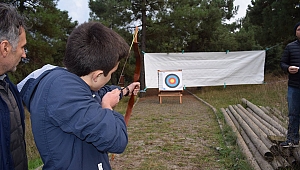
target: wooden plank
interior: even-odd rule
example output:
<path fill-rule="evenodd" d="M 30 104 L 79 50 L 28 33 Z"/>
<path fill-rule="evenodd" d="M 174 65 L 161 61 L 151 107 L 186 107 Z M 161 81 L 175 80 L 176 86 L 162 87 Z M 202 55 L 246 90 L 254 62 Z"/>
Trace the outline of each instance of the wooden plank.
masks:
<path fill-rule="evenodd" d="M 162 97 L 179 97 L 180 99 L 180 105 L 182 102 L 182 98 L 183 94 L 182 96 L 182 91 L 160 91 L 158 95 L 159 97 L 159 101 L 161 105 L 162 101 Z"/>

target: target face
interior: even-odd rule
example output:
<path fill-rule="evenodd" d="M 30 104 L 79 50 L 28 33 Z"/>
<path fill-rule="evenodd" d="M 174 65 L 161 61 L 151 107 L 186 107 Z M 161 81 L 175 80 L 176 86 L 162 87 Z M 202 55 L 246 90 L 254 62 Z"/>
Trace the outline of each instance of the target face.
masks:
<path fill-rule="evenodd" d="M 161 71 L 163 70 L 158 70 L 158 84 L 159 90 L 168 91 L 176 91 L 183 90 L 182 72 L 182 70 L 169 70 Z"/>
<path fill-rule="evenodd" d="M 166 75 L 165 80 L 165 85 L 169 87 L 170 88 L 176 88 L 180 83 L 180 77 L 179 79 L 178 75 L 174 74 L 168 74 L 170 75 Z"/>

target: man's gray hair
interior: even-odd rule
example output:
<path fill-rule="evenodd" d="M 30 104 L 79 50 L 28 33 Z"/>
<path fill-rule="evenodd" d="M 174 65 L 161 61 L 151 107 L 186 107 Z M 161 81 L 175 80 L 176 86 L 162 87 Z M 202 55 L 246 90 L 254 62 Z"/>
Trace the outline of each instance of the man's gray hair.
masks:
<path fill-rule="evenodd" d="M 4 40 L 6 40 L 12 45 L 13 49 L 16 49 L 17 46 L 19 41 L 19 36 L 22 32 L 22 28 L 26 29 L 25 24 L 24 18 L 20 15 L 15 7 L 9 4 L 1 3 L 0 4 L 0 42 Z"/>

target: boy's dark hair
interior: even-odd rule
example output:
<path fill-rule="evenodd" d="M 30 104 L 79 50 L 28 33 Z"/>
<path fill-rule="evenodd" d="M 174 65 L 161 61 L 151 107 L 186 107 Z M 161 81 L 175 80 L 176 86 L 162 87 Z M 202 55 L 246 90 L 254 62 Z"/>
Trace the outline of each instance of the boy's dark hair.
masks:
<path fill-rule="evenodd" d="M 129 51 L 129 46 L 126 42 L 121 36 L 111 29 L 110 29 L 98 22 L 88 22 L 82 24 L 73 30 L 68 39 L 65 56 L 63 61 L 66 68 L 71 72 L 75 74 L 80 77 L 87 75 L 92 72 L 98 70 L 102 70 L 105 77 L 113 69 L 120 60 L 128 55 Z"/>

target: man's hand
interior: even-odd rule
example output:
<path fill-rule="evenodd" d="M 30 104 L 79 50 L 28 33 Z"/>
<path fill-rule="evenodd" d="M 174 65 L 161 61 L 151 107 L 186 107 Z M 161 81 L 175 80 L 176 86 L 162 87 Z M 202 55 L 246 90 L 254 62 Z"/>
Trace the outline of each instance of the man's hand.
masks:
<path fill-rule="evenodd" d="M 289 73 L 292 74 L 296 74 L 298 71 L 299 67 L 295 66 L 290 66 L 288 69 Z"/>
<path fill-rule="evenodd" d="M 101 104 L 103 108 L 105 108 L 113 110 L 112 108 L 116 106 L 118 104 L 119 100 L 120 91 L 119 89 L 116 89 L 112 90 L 113 91 L 107 93 L 103 96 Z"/>

